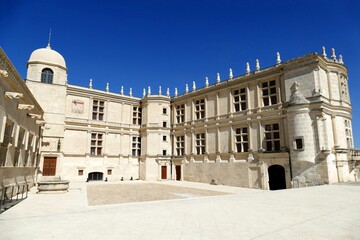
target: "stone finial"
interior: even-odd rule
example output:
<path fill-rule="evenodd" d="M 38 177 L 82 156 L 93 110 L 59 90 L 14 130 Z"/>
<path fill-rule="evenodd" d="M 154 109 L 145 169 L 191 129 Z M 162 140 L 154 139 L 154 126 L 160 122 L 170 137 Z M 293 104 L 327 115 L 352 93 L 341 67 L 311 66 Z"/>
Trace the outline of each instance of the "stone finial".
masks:
<path fill-rule="evenodd" d="M 336 57 L 335 50 L 333 47 L 331 50 L 331 57 L 334 62 L 338 61 L 337 60 Z"/>
<path fill-rule="evenodd" d="M 276 63 L 277 65 L 281 64 L 281 61 L 280 54 L 281 53 L 277 52 L 277 58 Z"/>
<path fill-rule="evenodd" d="M 327 56 L 325 47 L 323 45 L 322 50 L 322 55 L 326 60 L 327 58 Z"/>
<path fill-rule="evenodd" d="M 106 86 L 106 92 L 109 92 L 109 83 L 107 83 Z"/>
<path fill-rule="evenodd" d="M 342 55 L 340 53 L 339 58 L 339 62 L 340 64 L 344 64 Z"/>
<path fill-rule="evenodd" d="M 167 96 L 169 97 L 170 95 L 170 90 L 171 89 L 167 88 L 166 95 Z"/>
<path fill-rule="evenodd" d="M 92 84 L 93 80 L 91 79 L 90 78 L 89 85 L 89 89 L 92 89 L 93 87 L 93 82 Z"/>
<path fill-rule="evenodd" d="M 124 86 L 121 86 L 120 94 L 123 95 L 124 95 Z"/>
<path fill-rule="evenodd" d="M 205 87 L 208 87 L 209 85 L 209 81 L 207 75 L 205 78 Z"/>
<path fill-rule="evenodd" d="M 151 94 L 151 88 L 152 87 L 148 86 L 148 96 L 152 95 Z"/>
<path fill-rule="evenodd" d="M 232 79 L 233 77 L 233 72 L 231 67 L 229 70 L 229 79 Z"/>
<path fill-rule="evenodd" d="M 249 75 L 250 73 L 250 65 L 248 61 L 246 64 L 246 75 Z"/>
<path fill-rule="evenodd" d="M 129 93 L 130 98 L 132 95 L 132 88 L 130 88 Z"/>
<path fill-rule="evenodd" d="M 5 70 L 0 70 L 0 75 L 2 75 L 4 77 L 8 77 L 8 72 Z"/>
<path fill-rule="evenodd" d="M 258 59 L 256 59 L 256 71 L 259 71 L 260 69 L 260 64 Z"/>
<path fill-rule="evenodd" d="M 179 89 L 175 88 L 175 93 L 174 94 L 176 98 L 178 95 L 178 90 Z"/>
<path fill-rule="evenodd" d="M 189 91 L 188 84 L 186 84 L 185 88 L 185 92 L 188 93 Z"/>
<path fill-rule="evenodd" d="M 193 81 L 192 86 L 192 91 L 195 91 L 196 89 L 196 85 L 195 81 Z"/>
<path fill-rule="evenodd" d="M 162 95 L 162 89 L 160 85 L 159 87 L 159 91 L 158 95 Z"/>
<path fill-rule="evenodd" d="M 221 82 L 220 74 L 218 73 L 217 72 L 217 77 L 216 82 L 217 84 Z"/>
<path fill-rule="evenodd" d="M 23 97 L 23 94 L 22 93 L 12 92 L 5 92 L 5 97 L 9 98 L 10 99 L 18 99 Z"/>
<path fill-rule="evenodd" d="M 18 109 L 21 110 L 33 110 L 34 109 L 34 105 L 26 104 L 18 104 Z"/>
<path fill-rule="evenodd" d="M 146 95 L 146 90 L 147 89 L 143 88 L 143 97 L 147 96 Z"/>

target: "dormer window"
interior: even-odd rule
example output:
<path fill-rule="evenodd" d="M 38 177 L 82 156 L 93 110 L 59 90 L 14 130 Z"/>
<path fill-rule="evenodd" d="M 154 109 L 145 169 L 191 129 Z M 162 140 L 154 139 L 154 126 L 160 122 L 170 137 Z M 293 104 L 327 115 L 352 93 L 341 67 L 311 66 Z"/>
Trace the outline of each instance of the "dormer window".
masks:
<path fill-rule="evenodd" d="M 41 78 L 41 82 L 46 83 L 52 84 L 53 80 L 53 71 L 51 70 L 52 69 L 46 68 L 42 70 Z"/>

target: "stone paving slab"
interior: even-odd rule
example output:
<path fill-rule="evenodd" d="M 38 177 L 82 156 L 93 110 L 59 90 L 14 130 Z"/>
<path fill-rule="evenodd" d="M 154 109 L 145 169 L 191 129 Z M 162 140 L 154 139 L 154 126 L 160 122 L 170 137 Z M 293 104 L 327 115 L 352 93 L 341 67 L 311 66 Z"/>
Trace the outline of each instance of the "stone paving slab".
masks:
<path fill-rule="evenodd" d="M 91 206 L 97 205 L 114 204 L 149 201 L 164 200 L 187 198 L 191 198 L 207 196 L 224 195 L 229 193 L 226 193 L 217 191 L 207 190 L 196 188 L 182 187 L 178 186 L 143 182 L 138 182 L 134 184 L 126 183 L 111 183 L 92 185 L 88 185 L 87 190 L 88 204 Z"/>
<path fill-rule="evenodd" d="M 88 239 L 175 239 L 179 240 L 194 239 L 276 239 L 327 240 L 360 239 L 360 183 L 355 184 L 342 184 L 276 191 L 264 191 L 238 188 L 235 194 L 191 198 L 97 206 L 84 206 L 85 194 L 76 195 L 78 200 L 66 200 L 64 196 L 58 203 L 59 196 L 53 195 L 45 196 L 50 205 L 63 204 L 63 211 L 48 212 L 41 214 L 35 214 L 29 210 L 25 211 L 22 205 L 27 204 L 35 211 L 42 211 L 45 200 L 41 199 L 43 195 L 32 196 L 13 208 L 0 215 L 0 240 L 33 239 Z M 185 187 L 192 187 L 192 183 L 183 182 L 179 183 L 167 182 L 158 184 L 179 184 Z M 76 203 L 79 208 L 73 212 L 73 206 L 67 206 Z M 220 191 L 224 186 L 210 186 Z M 204 190 L 210 185 L 204 184 Z M 73 198 L 70 191 L 70 195 L 63 195 Z M 224 187 L 227 191 L 232 188 Z M 87 188 L 83 185 L 82 191 Z M 22 216 L 18 211 L 23 211 Z"/>

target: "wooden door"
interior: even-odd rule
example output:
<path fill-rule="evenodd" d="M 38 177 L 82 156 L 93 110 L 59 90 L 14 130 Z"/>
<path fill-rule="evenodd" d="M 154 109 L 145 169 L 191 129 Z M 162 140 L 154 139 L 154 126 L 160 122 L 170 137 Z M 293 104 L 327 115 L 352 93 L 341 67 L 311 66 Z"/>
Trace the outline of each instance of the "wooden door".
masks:
<path fill-rule="evenodd" d="M 181 180 L 181 166 L 177 165 L 179 166 L 175 166 L 176 170 L 176 180 L 179 181 Z"/>
<path fill-rule="evenodd" d="M 44 157 L 43 168 L 43 176 L 55 176 L 56 172 L 56 166 L 57 158 L 55 157 Z"/>
<path fill-rule="evenodd" d="M 162 166 L 161 169 L 161 179 L 167 179 L 167 166 Z"/>

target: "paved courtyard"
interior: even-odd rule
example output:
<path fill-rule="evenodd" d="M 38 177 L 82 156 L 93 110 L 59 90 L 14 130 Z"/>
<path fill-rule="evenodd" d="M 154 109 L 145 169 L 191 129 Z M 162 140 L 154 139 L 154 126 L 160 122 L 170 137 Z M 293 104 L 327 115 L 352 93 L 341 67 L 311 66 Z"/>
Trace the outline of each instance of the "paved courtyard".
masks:
<path fill-rule="evenodd" d="M 360 239 L 360 183 L 339 184 L 277 191 L 267 191 L 247 189 L 217 185 L 183 182 L 168 181 L 162 182 L 142 183 L 159 186 L 155 188 L 176 189 L 186 191 L 179 194 L 180 199 L 161 200 L 105 205 L 89 206 L 87 190 L 101 185 L 109 187 L 115 183 L 77 183 L 71 184 L 69 193 L 64 194 L 35 194 L 34 188 L 27 199 L 0 215 L 0 240 L 15 239 L 148 239 L 269 239 L 328 239 Z M 118 182 L 119 189 L 127 184 L 131 184 L 141 186 L 141 182 L 126 183 Z M 196 192 L 209 192 L 211 196 L 204 196 Z M 228 193 L 219 195 L 213 192 Z"/>

